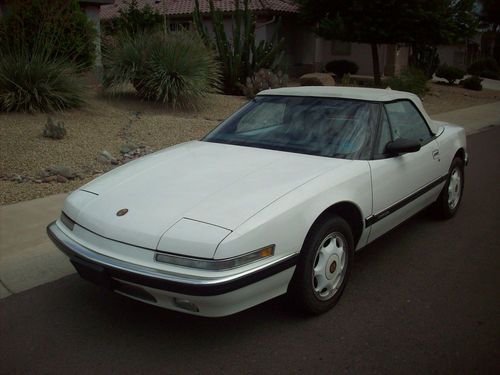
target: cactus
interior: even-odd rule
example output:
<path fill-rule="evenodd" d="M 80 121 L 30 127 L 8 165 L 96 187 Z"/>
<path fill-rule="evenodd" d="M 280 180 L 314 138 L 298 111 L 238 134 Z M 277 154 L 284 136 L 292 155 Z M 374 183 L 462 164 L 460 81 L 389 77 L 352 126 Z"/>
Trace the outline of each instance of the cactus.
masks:
<path fill-rule="evenodd" d="M 55 123 L 50 116 L 49 118 L 48 116 L 47 122 L 44 129 L 43 134 L 44 137 L 54 139 L 61 139 L 65 137 L 67 133 L 63 122 L 59 122 Z"/>
<path fill-rule="evenodd" d="M 203 23 L 199 7 L 199 0 L 195 0 L 195 9 L 193 15 L 193 21 L 198 31 L 206 43 L 217 51 L 218 56 L 223 68 L 223 74 L 224 92 L 230 94 L 239 94 L 243 89 L 247 77 L 252 77 L 261 69 L 269 69 L 274 72 L 286 71 L 286 65 L 284 61 L 284 49 L 285 39 L 278 36 L 281 28 L 281 22 L 279 22 L 271 41 L 262 41 L 257 45 L 255 38 L 255 32 L 256 22 L 255 17 L 248 5 L 249 0 L 243 0 L 243 9 L 240 8 L 240 1 L 235 1 L 236 9 L 232 17 L 232 40 L 228 39 L 224 29 L 224 18 L 222 12 L 215 7 L 213 0 L 209 0 L 210 13 L 213 27 L 213 39 Z"/>

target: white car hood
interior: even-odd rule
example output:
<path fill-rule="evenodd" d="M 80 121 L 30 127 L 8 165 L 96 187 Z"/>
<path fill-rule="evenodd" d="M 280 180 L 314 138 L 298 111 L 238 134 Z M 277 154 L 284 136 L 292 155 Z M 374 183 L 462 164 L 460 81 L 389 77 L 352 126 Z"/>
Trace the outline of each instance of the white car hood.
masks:
<path fill-rule="evenodd" d="M 231 231 L 262 209 L 292 190 L 323 173 L 350 161 L 253 148 L 197 141 L 193 141 L 163 150 L 118 168 L 94 180 L 69 197 L 65 205 L 65 212 L 81 226 L 108 238 L 155 250 L 163 234 L 183 218 L 210 224 Z M 117 216 L 117 212 L 125 207 L 129 212 L 123 216 Z"/>

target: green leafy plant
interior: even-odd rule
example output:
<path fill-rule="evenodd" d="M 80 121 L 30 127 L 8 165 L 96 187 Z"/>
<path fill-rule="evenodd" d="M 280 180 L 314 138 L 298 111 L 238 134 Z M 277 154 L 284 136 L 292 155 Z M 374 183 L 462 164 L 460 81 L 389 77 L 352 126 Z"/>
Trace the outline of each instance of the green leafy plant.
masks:
<path fill-rule="evenodd" d="M 429 80 L 439 67 L 440 61 L 436 46 L 426 45 L 422 45 L 415 43 L 412 46 L 412 53 L 410 57 L 410 66 L 419 69 L 424 72 L 424 73 Z"/>
<path fill-rule="evenodd" d="M 187 31 L 168 33 L 150 33 L 122 34 L 116 37 L 110 46 L 106 46 L 104 57 L 105 69 L 104 82 L 106 87 L 115 87 L 128 83 L 132 83 L 140 97 L 149 100 L 183 106 L 192 106 L 196 105 L 196 100 L 217 89 L 220 82 L 220 71 L 219 66 L 211 50 L 207 48 L 200 37 L 195 33 Z"/>
<path fill-rule="evenodd" d="M 209 0 L 210 12 L 213 29 L 213 38 L 204 25 L 199 6 L 199 0 L 195 0 L 195 10 L 193 14 L 193 22 L 208 47 L 215 49 L 222 66 L 223 76 L 223 89 L 226 94 L 240 94 L 245 85 L 247 77 L 251 77 L 261 69 L 269 69 L 275 73 L 279 71 L 286 72 L 287 68 L 284 57 L 284 49 L 285 39 L 279 37 L 281 27 L 278 25 L 273 36 L 270 41 L 256 42 L 255 33 L 255 27 L 256 23 L 255 16 L 249 8 L 249 0 L 243 0 L 243 9 L 240 8 L 240 1 L 235 2 L 236 9 L 232 19 L 232 39 L 228 38 L 224 28 L 224 17 L 221 11 L 216 9 L 213 0 Z"/>
<path fill-rule="evenodd" d="M 38 41 L 43 40 L 45 45 L 49 47 L 51 52 L 51 57 L 62 58 L 76 63 L 78 67 L 82 69 L 92 66 L 95 56 L 95 46 L 94 41 L 96 34 L 93 24 L 81 9 L 78 0 L 6 0 L 4 8 L 6 13 L 0 20 L 0 40 L 1 48 L 24 48 L 29 52 L 39 48 Z"/>
<path fill-rule="evenodd" d="M 499 79 L 500 73 L 500 67 L 494 58 L 487 58 L 486 59 L 482 59 L 475 62 L 470 65 L 467 70 L 468 73 L 474 75 L 481 76 L 486 78 Z"/>
<path fill-rule="evenodd" d="M 419 96 L 423 96 L 427 90 L 427 84 L 426 86 L 428 80 L 425 74 L 421 70 L 414 68 L 408 68 L 402 71 L 401 71 L 399 75 L 390 78 L 387 83 L 390 88 L 396 90 L 410 92 L 415 94 Z"/>
<path fill-rule="evenodd" d="M 439 67 L 436 72 L 436 76 L 440 78 L 446 79 L 450 85 L 455 83 L 456 80 L 458 80 L 462 79 L 465 74 L 466 73 L 462 70 L 458 68 L 444 64 L 440 66 Z"/>
<path fill-rule="evenodd" d="M 331 72 L 335 74 L 337 78 L 341 78 L 346 74 L 353 75 L 357 73 L 359 68 L 357 64 L 351 61 L 347 60 L 334 60 L 329 62 L 325 65 L 325 69 L 327 72 Z"/>
<path fill-rule="evenodd" d="M 84 86 L 82 78 L 78 73 L 76 67 L 63 58 L 53 56 L 49 46 L 37 39 L 31 47 L 21 46 L 0 50 L 0 111 L 9 112 L 15 111 L 30 112 L 48 112 L 77 107 L 84 103 Z"/>
<path fill-rule="evenodd" d="M 105 34 L 112 35 L 119 33 L 124 33 L 135 34 L 139 32 L 152 31 L 160 29 L 164 23 L 164 19 L 157 10 L 156 10 L 148 4 L 142 7 L 139 7 L 137 0 L 132 0 L 123 2 L 126 6 L 118 11 L 118 16 L 105 20 L 101 21 L 102 26 Z"/>
<path fill-rule="evenodd" d="M 477 76 L 472 76 L 465 79 L 461 82 L 464 88 L 471 90 L 480 91 L 482 90 L 482 79 Z"/>

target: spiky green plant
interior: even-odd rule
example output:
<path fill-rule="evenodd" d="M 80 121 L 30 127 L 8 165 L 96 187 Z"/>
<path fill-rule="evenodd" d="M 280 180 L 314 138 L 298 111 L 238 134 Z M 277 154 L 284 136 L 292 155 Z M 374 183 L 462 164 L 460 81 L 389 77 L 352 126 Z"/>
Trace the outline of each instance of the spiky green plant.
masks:
<path fill-rule="evenodd" d="M 9 112 L 17 111 L 24 112 L 45 112 L 58 111 L 68 108 L 78 107 L 84 103 L 85 89 L 81 75 L 77 71 L 77 67 L 66 60 L 53 55 L 50 46 L 39 40 L 30 49 L 25 45 L 0 49 L 0 111 Z"/>
<path fill-rule="evenodd" d="M 193 20 L 198 32 L 209 47 L 215 49 L 222 66 L 224 92 L 231 94 L 238 94 L 243 91 L 247 77 L 251 77 L 261 69 L 269 69 L 275 73 L 279 71 L 286 72 L 287 68 L 284 58 L 284 51 L 285 39 L 279 36 L 281 26 L 280 21 L 271 40 L 257 43 L 255 35 L 256 19 L 249 7 L 249 0 L 243 0 L 243 8 L 240 7 L 240 1 L 235 1 L 235 11 L 232 17 L 232 37 L 228 38 L 224 26 L 224 16 L 220 10 L 216 8 L 213 0 L 209 0 L 210 14 L 213 27 L 213 37 L 204 25 L 199 6 L 199 0 L 195 0 L 195 8 L 193 14 Z"/>
<path fill-rule="evenodd" d="M 134 35 L 121 35 L 117 37 L 112 48 L 106 48 L 105 57 L 105 84 L 109 87 L 115 87 L 128 82 L 132 83 L 140 96 L 144 99 L 183 106 L 196 106 L 196 101 L 210 92 L 216 91 L 220 82 L 220 74 L 219 65 L 210 49 L 206 47 L 201 38 L 195 33 L 187 31 L 180 31 L 169 33 L 138 33 Z"/>

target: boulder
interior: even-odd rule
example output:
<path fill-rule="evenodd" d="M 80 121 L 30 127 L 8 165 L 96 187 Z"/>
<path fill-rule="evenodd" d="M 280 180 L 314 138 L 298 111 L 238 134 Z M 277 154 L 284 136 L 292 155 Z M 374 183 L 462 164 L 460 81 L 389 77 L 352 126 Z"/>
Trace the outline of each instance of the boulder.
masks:
<path fill-rule="evenodd" d="M 335 81 L 332 76 L 331 74 L 325 73 L 309 73 L 300 77 L 300 82 L 301 86 L 335 86 Z"/>

